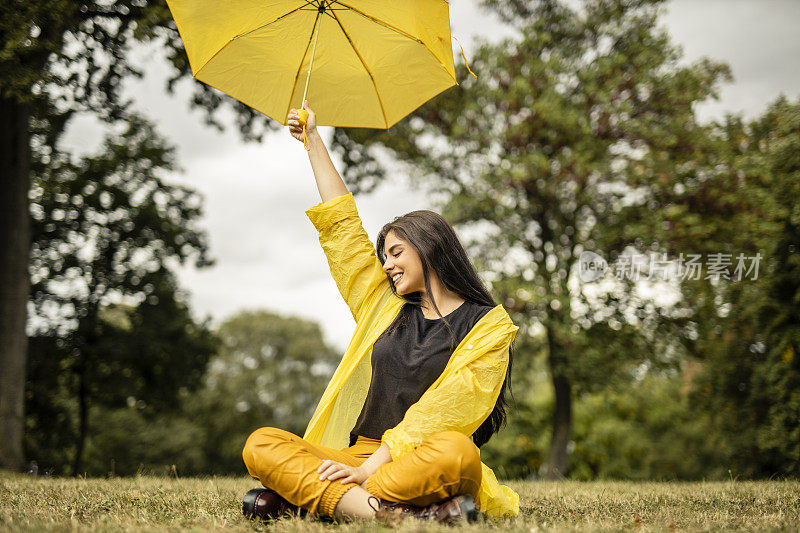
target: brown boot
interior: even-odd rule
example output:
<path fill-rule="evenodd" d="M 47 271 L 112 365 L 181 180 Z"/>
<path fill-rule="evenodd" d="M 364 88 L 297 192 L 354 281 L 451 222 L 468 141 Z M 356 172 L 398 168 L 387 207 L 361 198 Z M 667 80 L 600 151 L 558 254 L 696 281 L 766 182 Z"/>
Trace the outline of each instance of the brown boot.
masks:
<path fill-rule="evenodd" d="M 244 516 L 252 519 L 259 518 L 265 520 L 281 518 L 285 513 L 298 514 L 302 517 L 306 515 L 307 511 L 292 504 L 279 495 L 278 493 L 270 489 L 259 488 L 249 490 L 244 497 L 242 509 Z"/>
<path fill-rule="evenodd" d="M 415 506 L 410 504 L 388 501 L 372 496 L 368 500 L 369 505 L 375 510 L 375 519 L 386 525 L 395 526 L 408 517 L 414 517 L 424 520 L 434 521 L 448 525 L 466 524 L 478 520 L 479 512 L 471 495 L 467 494 L 457 496 L 444 501 L 424 507 Z M 373 505 L 372 499 L 377 500 L 377 507 Z"/>

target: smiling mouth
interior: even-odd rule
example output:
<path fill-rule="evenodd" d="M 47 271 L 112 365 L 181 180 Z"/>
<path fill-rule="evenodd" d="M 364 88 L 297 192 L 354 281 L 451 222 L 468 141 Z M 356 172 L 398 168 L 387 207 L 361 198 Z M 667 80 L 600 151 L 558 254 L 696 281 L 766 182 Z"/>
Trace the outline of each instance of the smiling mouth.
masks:
<path fill-rule="evenodd" d="M 402 272 L 401 274 L 400 272 L 399 277 L 393 277 L 392 279 L 395 284 L 397 284 L 403 276 Z"/>

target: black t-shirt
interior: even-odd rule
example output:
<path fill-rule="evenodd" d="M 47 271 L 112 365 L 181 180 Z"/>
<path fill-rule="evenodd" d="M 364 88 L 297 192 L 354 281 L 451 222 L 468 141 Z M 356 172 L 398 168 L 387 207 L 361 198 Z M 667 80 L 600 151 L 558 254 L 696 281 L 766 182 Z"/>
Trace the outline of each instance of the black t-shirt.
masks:
<path fill-rule="evenodd" d="M 464 301 L 460 306 L 445 316 L 450 323 L 455 340 L 451 347 L 452 336 L 442 318 L 426 319 L 418 306 L 406 303 L 403 310 L 410 313 L 410 320 L 392 331 L 385 331 L 374 343 L 371 359 L 372 375 L 370 386 L 362 411 L 350 434 L 350 447 L 354 444 L 359 435 L 380 440 L 385 431 L 396 426 L 403 418 L 408 408 L 417 401 L 441 374 L 452 354 L 452 348 L 458 345 L 477 322 L 494 307 Z"/>

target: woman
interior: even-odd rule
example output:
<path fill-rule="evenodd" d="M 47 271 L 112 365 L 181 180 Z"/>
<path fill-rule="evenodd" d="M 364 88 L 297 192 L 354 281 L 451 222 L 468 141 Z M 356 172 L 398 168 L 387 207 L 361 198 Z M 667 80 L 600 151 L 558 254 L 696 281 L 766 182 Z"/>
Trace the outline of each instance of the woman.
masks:
<path fill-rule="evenodd" d="M 517 492 L 498 483 L 491 469 L 480 461 L 479 449 L 505 421 L 505 390 L 511 370 L 512 344 L 518 329 L 500 304 L 496 305 L 478 277 L 452 227 L 438 214 L 425 210 L 411 212 L 383 226 L 373 248 L 357 214 L 353 197 L 338 174 L 316 129 L 316 116 L 305 101 L 303 107 L 309 113 L 304 130 L 310 145 L 309 157 L 322 202 L 305 211 L 317 229 L 335 281 L 357 324 L 354 336 L 322 397 L 303 438 L 277 428 L 264 427 L 250 434 L 242 454 L 250 475 L 269 489 L 252 489 L 245 498 L 244 514 L 273 517 L 285 510 L 299 510 L 336 518 L 364 517 L 393 522 L 393 518 L 411 515 L 443 521 L 475 519 L 478 510 L 491 517 L 514 516 L 519 512 Z M 291 135 L 303 143 L 303 132 L 293 108 L 287 119 Z"/>

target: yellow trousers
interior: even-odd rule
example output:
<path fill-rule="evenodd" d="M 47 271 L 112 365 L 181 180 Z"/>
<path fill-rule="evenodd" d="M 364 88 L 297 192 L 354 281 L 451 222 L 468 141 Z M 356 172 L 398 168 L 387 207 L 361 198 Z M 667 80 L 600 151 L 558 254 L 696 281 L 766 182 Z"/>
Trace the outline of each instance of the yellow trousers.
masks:
<path fill-rule="evenodd" d="M 249 474 L 293 504 L 315 514 L 332 517 L 339 501 L 348 490 L 359 485 L 355 483 L 342 484 L 340 479 L 320 481 L 317 469 L 326 458 L 350 466 L 359 466 L 380 447 L 382 441 L 360 436 L 353 446 L 340 449 L 309 443 L 298 436 L 279 428 L 263 427 L 253 432 L 246 441 L 242 455 Z M 470 438 L 456 431 L 444 431 L 429 437 L 411 453 L 381 466 L 367 480 L 365 487 L 369 493 L 382 499 L 421 506 L 425 506 L 462 494 L 471 494 L 477 501 L 481 478 L 481 465 L 479 451 Z"/>

